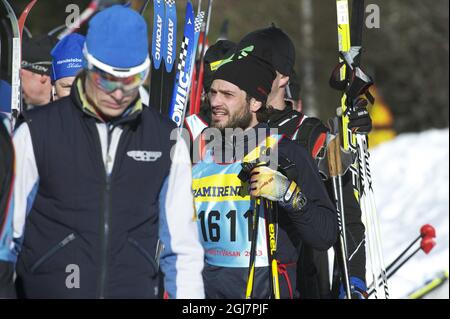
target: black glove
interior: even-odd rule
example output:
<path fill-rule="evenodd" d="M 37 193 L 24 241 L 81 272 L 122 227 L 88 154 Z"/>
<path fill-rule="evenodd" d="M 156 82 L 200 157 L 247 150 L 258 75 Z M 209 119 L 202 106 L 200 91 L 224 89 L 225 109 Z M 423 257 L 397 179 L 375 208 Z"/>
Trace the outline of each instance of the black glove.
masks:
<path fill-rule="evenodd" d="M 354 103 L 354 107 L 352 109 L 348 109 L 348 113 L 349 121 L 348 127 L 355 133 L 364 134 L 369 134 L 372 128 L 372 122 L 371 118 L 367 109 L 368 103 L 367 99 L 361 98 L 357 98 Z"/>

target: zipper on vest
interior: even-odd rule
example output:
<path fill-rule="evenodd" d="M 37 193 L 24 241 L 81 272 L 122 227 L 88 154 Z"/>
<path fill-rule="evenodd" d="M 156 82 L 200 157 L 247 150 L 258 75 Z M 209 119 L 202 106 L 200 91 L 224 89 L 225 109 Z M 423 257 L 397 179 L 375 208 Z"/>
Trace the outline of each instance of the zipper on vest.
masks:
<path fill-rule="evenodd" d="M 34 273 L 40 266 L 57 252 L 75 239 L 76 237 L 74 233 L 72 233 L 69 235 L 60 242 L 55 246 L 53 247 L 38 260 L 31 268 L 31 273 Z"/>
<path fill-rule="evenodd" d="M 99 296 L 100 300 L 105 298 L 105 291 L 107 283 L 108 271 L 108 252 L 109 248 L 110 220 L 110 200 L 111 180 L 111 176 L 112 172 L 107 171 L 112 160 L 109 153 L 110 152 L 111 136 L 114 129 L 113 125 L 111 128 L 108 125 L 107 140 L 106 158 L 105 167 L 105 172 L 106 180 L 104 198 L 103 224 L 102 235 L 101 260 L 100 287 L 100 291 Z"/>

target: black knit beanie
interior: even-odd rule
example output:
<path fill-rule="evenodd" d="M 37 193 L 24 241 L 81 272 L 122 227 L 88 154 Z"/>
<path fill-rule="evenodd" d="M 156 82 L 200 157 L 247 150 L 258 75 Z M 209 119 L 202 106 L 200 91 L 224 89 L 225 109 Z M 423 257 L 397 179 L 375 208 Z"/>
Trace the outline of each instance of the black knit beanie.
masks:
<path fill-rule="evenodd" d="M 52 49 L 57 42 L 57 39 L 54 37 L 46 35 L 42 35 L 28 39 L 24 39 L 22 46 L 22 63 L 21 67 L 35 73 L 43 75 L 50 75 L 51 71 L 51 67 L 52 57 L 50 53 Z"/>
<path fill-rule="evenodd" d="M 283 31 L 275 26 L 254 31 L 245 36 L 238 44 L 237 50 L 239 51 L 249 46 L 253 46 L 253 54 L 267 61 L 274 66 L 275 69 L 282 74 L 289 76 L 294 68 L 296 58 L 294 45 L 290 37 Z"/>
<path fill-rule="evenodd" d="M 248 56 L 237 60 L 234 60 L 223 65 L 215 72 L 213 80 L 223 80 L 231 83 L 237 86 L 253 98 L 266 104 L 268 96 L 271 92 L 272 84 L 276 77 L 275 69 L 267 62 L 259 58 L 249 54 Z"/>

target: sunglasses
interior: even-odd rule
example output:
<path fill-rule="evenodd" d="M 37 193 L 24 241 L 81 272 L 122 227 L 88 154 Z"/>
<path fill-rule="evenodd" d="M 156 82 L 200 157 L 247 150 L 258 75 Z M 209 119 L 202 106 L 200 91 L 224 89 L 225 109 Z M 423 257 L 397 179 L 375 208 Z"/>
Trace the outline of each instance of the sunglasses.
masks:
<path fill-rule="evenodd" d="M 144 83 L 147 77 L 149 72 L 149 68 L 141 72 L 131 76 L 122 78 L 123 77 L 117 77 L 99 69 L 93 66 L 88 72 L 88 76 L 93 83 L 99 88 L 103 91 L 107 93 L 111 93 L 115 91 L 120 89 L 125 94 L 131 94 L 137 91 L 140 86 Z"/>

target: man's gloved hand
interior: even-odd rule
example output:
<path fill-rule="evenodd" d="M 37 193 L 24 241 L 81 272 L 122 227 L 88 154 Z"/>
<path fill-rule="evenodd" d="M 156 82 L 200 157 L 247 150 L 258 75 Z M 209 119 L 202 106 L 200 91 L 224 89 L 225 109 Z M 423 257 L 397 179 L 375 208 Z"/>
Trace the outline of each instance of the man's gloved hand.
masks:
<path fill-rule="evenodd" d="M 350 277 L 351 295 L 351 299 L 367 299 L 368 297 L 367 291 L 367 287 L 364 281 L 357 277 Z M 345 290 L 343 284 L 341 284 L 339 292 L 339 299 L 344 299 L 346 296 Z"/>
<path fill-rule="evenodd" d="M 348 109 L 348 113 L 349 121 L 348 127 L 355 133 L 364 134 L 368 134 L 372 129 L 372 121 L 367 108 L 369 102 L 364 98 L 356 98 L 353 109 Z"/>
<path fill-rule="evenodd" d="M 272 169 L 266 166 L 258 166 L 251 171 L 250 182 L 250 195 L 257 197 L 262 197 L 272 201 L 276 201 L 286 210 L 293 213 L 296 213 L 302 210 L 307 204 L 307 200 L 305 196 L 301 191 L 296 182 L 290 180 L 285 176 L 279 172 Z"/>
<path fill-rule="evenodd" d="M 274 201 L 281 201 L 287 190 L 291 182 L 283 175 L 279 172 L 272 169 L 266 166 L 257 166 L 251 171 L 250 180 L 250 195 L 257 197 L 263 197 L 269 200 Z"/>

